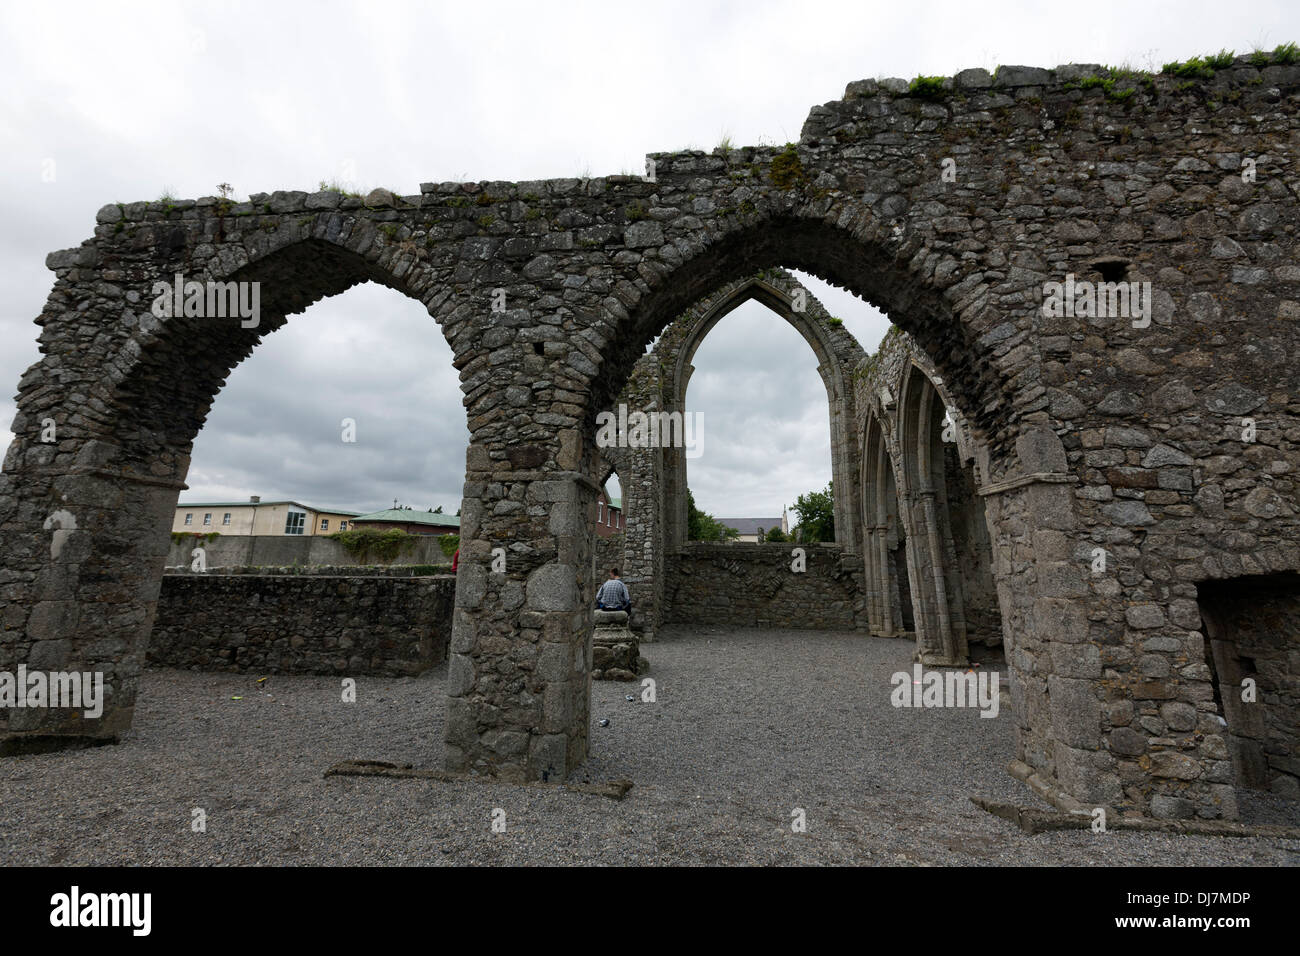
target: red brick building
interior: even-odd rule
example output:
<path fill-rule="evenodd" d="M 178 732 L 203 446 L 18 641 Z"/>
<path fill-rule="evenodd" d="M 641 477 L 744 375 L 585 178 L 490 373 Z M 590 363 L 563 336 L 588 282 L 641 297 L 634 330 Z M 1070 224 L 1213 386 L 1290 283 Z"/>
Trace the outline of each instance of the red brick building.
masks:
<path fill-rule="evenodd" d="M 603 490 L 598 499 L 596 533 L 602 537 L 610 537 L 624 532 L 621 498 L 609 498 Z"/>

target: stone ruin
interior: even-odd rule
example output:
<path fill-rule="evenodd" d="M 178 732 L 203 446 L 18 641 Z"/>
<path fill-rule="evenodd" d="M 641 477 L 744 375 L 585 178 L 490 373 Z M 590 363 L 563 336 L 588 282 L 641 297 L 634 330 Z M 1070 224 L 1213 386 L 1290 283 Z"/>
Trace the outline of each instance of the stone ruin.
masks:
<path fill-rule="evenodd" d="M 649 662 L 639 654 L 640 640 L 629 627 L 629 614 L 625 611 L 610 611 L 596 610 L 593 615 L 594 624 L 592 642 L 592 680 L 632 681 L 649 671 Z"/>
<path fill-rule="evenodd" d="M 971 641 L 1002 641 L 1015 705 L 1017 763 L 1044 786 L 1086 804 L 1163 817 L 1235 817 L 1238 784 L 1296 795 L 1300 426 L 1296 168 L 1300 66 L 1239 60 L 1205 80 L 1110 77 L 1097 65 L 964 71 L 938 85 L 864 80 L 810 113 L 796 144 L 653 154 L 647 177 L 423 184 L 415 195 L 284 192 L 104 206 L 90 240 L 46 258 L 56 281 L 39 319 L 41 360 L 24 375 L 0 490 L 0 670 L 95 668 L 111 693 L 102 719 L 40 708 L 0 712 L 4 749 L 64 748 L 114 738 L 129 727 L 156 607 L 174 504 L 185 480 L 193 441 L 227 375 L 271 331 L 321 298 L 371 280 L 423 302 L 453 349 L 471 434 L 462 503 L 462 543 L 447 677 L 446 767 L 523 780 L 570 773 L 588 754 L 595 504 L 603 469 L 594 416 L 615 404 L 650 342 L 674 321 L 743 285 L 776 308 L 788 292 L 769 270 L 782 265 L 819 275 L 877 305 L 907 335 L 853 366 L 851 344 L 833 327 L 804 318 L 831 397 L 839 580 L 858 579 L 868 633 L 914 636 L 923 662 L 960 663 Z M 628 521 L 629 570 L 661 581 L 680 536 L 680 475 L 670 457 L 659 460 L 657 531 Z M 256 320 L 152 307 L 174 279 L 261 290 Z M 1086 289 L 1108 299 L 1108 308 L 1050 307 L 1054 296 Z M 1114 283 L 1136 283 L 1144 307 L 1129 315 Z M 685 369 L 692 349 L 689 332 L 676 351 Z"/>

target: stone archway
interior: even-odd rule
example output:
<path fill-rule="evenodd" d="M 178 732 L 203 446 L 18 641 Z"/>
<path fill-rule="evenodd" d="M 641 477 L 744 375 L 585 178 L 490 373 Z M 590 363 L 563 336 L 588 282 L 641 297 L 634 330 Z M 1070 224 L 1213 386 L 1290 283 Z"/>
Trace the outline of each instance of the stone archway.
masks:
<path fill-rule="evenodd" d="M 945 473 L 945 444 L 955 441 L 956 423 L 932 381 L 913 363 L 900 382 L 899 443 L 904 480 L 899 502 L 908 530 L 909 566 L 918 572 L 913 581 L 912 595 L 917 623 L 918 655 L 924 664 L 959 665 L 967 663 L 968 643 L 964 609 L 964 584 L 953 537 Z"/>
<path fill-rule="evenodd" d="M 638 360 L 612 411 L 622 408 L 687 417 L 686 393 L 693 370 L 692 359 L 709 332 L 726 315 L 749 300 L 759 301 L 797 330 L 814 351 L 827 397 L 831 439 L 832 479 L 836 483 L 835 512 L 836 539 L 849 566 L 856 561 L 860 534 L 857 521 L 858 491 L 854 477 L 858 472 L 857 418 L 854 411 L 853 372 L 866 356 L 858 342 L 793 275 L 782 269 L 774 268 L 726 284 L 677 317 L 658 337 L 650 351 Z M 627 509 L 629 529 L 624 556 L 630 581 L 647 597 L 647 625 L 652 629 L 663 622 L 666 609 L 664 582 L 668 570 L 665 564 L 687 544 L 687 465 L 691 449 L 671 447 L 600 449 L 605 460 L 619 460 L 621 471 L 641 493 Z"/>
<path fill-rule="evenodd" d="M 907 517 L 899 507 L 899 496 L 893 456 L 884 432 L 886 421 L 872 408 L 868 408 L 863 435 L 861 495 L 863 504 L 864 554 L 864 570 L 872 633 L 886 638 L 917 633 L 911 593 L 915 572 L 909 570 Z"/>
<path fill-rule="evenodd" d="M 368 234 L 326 239 L 265 230 L 244 245 L 223 247 L 204 270 L 195 270 L 173 230 L 154 228 L 129 243 L 135 254 L 82 252 L 72 258 L 99 260 L 93 270 L 65 263 L 45 314 L 47 341 L 71 343 L 79 332 L 67 321 L 78 314 L 109 357 L 103 359 L 92 350 L 52 352 L 28 374 L 3 482 L 10 529 L 54 510 L 66 531 L 45 561 L 38 541 L 19 533 L 6 536 L 6 566 L 30 583 L 27 600 L 6 602 L 7 630 L 23 635 L 19 650 L 35 668 L 91 668 L 105 674 L 107 702 L 102 720 L 86 721 L 75 710 L 13 711 L 0 749 L 36 751 L 114 739 L 131 725 L 137 684 L 155 614 L 168 541 L 167 529 L 187 472 L 193 443 L 230 371 L 253 353 L 261 338 L 318 300 L 371 280 L 414 298 L 434 280 L 408 271 L 401 279 L 382 266 Z M 186 315 L 184 303 L 195 290 L 183 284 L 173 299 L 176 275 L 197 284 L 196 311 L 224 301 L 226 283 L 260 307 L 255 317 Z M 32 421 L 53 423 L 57 439 L 49 445 L 33 441 Z M 66 390 L 29 386 L 35 378 L 76 384 Z M 100 278 L 82 291 L 77 276 L 87 271 Z"/>
<path fill-rule="evenodd" d="M 818 360 L 818 371 L 826 391 L 830 422 L 832 479 L 839 492 L 835 498 L 836 541 L 849 555 L 858 552 L 857 500 L 853 477 L 857 472 L 856 420 L 851 375 L 865 356 L 859 342 L 787 271 L 776 267 L 728 284 L 690 308 L 662 333 L 651 352 L 637 366 L 646 366 L 649 374 L 663 368 L 665 379 L 660 383 L 667 412 L 687 413 L 686 395 L 693 368 L 692 362 L 698 348 L 721 319 L 747 301 L 758 301 L 794 328 L 808 343 Z M 686 543 L 687 458 L 682 449 L 665 449 L 665 545 L 672 551 Z"/>
<path fill-rule="evenodd" d="M 0 715 L 6 747 L 37 737 L 64 744 L 112 736 L 127 725 L 161 572 L 160 537 L 206 402 L 256 333 L 149 315 L 153 284 L 182 271 L 192 280 L 262 280 L 268 323 L 368 277 L 421 300 L 442 326 L 460 371 L 471 436 L 462 509 L 462 550 L 448 679 L 447 766 L 521 779 L 570 772 L 587 754 L 595 413 L 613 404 L 649 341 L 696 301 L 758 270 L 786 264 L 846 287 L 882 308 L 927 354 L 988 460 L 980 464 L 1000 605 L 1017 698 L 1018 756 L 1039 778 L 1092 805 L 1230 816 L 1221 734 L 1144 734 L 1148 749 L 1179 758 L 1134 762 L 1115 746 L 1125 702 L 1199 702 L 1212 692 L 1194 612 L 1197 582 L 1300 570 L 1300 452 L 1295 448 L 1298 279 L 1291 265 L 1300 208 L 1267 162 L 1249 183 L 1238 174 L 1241 156 L 1291 158 L 1300 67 L 1238 59 L 1206 85 L 1157 76 L 1118 97 L 1078 80 L 1103 68 L 967 70 L 934 89 L 861 80 L 839 100 L 812 109 L 797 145 L 653 155 L 655 176 L 422 186 L 419 195 L 278 192 L 235 204 L 216 198 L 103 207 L 92 239 L 46 259 L 58 278 L 40 318 L 42 359 L 25 376 L 0 488 L 0 666 L 83 666 L 103 672 L 113 692 L 101 723 L 91 726 L 66 714 Z M 1050 288 L 1120 276 L 1144 294 L 1140 315 L 1045 308 Z M 1109 547 L 1119 559 L 1099 574 L 1079 555 Z M 1158 657 L 1171 676 L 1146 680 Z M 40 437 L 47 418 L 59 427 L 55 441 Z M 491 571 L 494 552 L 508 556 L 505 572 Z"/>
<path fill-rule="evenodd" d="M 973 430 L 932 362 L 907 334 L 894 329 L 860 370 L 859 403 L 863 405 L 863 488 L 898 510 L 897 531 L 883 502 L 867 509 L 864 521 L 869 531 L 874 525 L 893 551 L 903 539 L 905 556 L 882 552 L 878 544 L 868 555 L 874 590 L 892 602 L 906 588 L 912 608 L 880 608 L 881 623 L 910 609 L 915 625 L 918 659 L 930 663 L 957 663 L 965 657 L 952 651 L 963 643 L 1000 644 L 1002 627 L 992 566 L 993 549 L 983 496 L 988 492 L 989 450 Z M 898 588 L 884 588 L 880 573 L 898 568 Z"/>

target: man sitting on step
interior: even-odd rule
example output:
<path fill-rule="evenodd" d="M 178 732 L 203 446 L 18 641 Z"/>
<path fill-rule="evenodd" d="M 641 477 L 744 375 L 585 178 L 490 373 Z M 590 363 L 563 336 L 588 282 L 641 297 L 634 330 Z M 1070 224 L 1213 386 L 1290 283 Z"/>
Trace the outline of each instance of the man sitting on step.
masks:
<path fill-rule="evenodd" d="M 631 607 L 630 594 L 625 584 L 620 580 L 618 568 L 612 568 L 609 573 L 610 577 L 598 590 L 596 597 L 596 608 L 602 610 L 628 612 L 630 618 Z"/>

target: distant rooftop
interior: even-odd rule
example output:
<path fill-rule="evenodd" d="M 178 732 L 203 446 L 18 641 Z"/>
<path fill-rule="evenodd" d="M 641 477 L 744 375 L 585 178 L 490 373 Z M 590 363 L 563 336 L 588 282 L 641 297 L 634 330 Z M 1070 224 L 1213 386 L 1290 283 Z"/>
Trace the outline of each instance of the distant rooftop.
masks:
<path fill-rule="evenodd" d="M 460 517 L 456 516 L 411 509 L 386 509 L 380 511 L 355 516 L 355 521 L 365 521 L 424 524 L 442 527 L 460 527 Z"/>
<path fill-rule="evenodd" d="M 240 501 L 196 502 L 178 502 L 176 507 L 189 509 L 206 508 L 257 507 L 280 505 L 292 505 L 319 513 L 338 514 L 354 517 L 360 515 L 360 512 L 335 508 L 314 506 L 291 500 L 253 501 L 244 500 Z"/>

